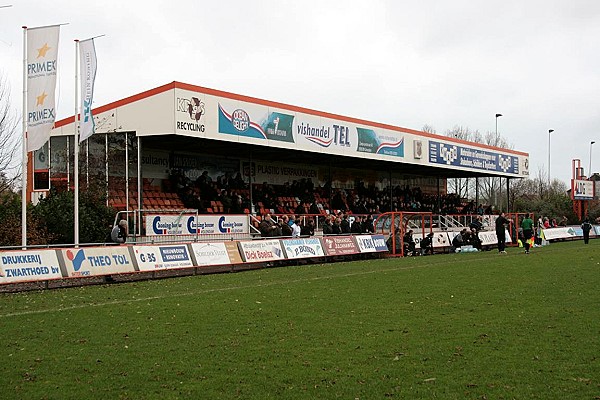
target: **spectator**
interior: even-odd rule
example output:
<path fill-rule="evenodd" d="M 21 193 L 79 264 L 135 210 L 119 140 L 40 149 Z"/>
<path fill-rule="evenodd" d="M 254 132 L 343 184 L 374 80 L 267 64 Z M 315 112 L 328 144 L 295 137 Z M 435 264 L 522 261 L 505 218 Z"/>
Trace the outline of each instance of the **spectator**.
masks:
<path fill-rule="evenodd" d="M 349 219 L 348 221 L 348 216 L 347 214 L 343 214 L 342 217 L 340 224 L 341 232 L 343 234 L 347 234 L 351 233 L 351 229 Z"/>
<path fill-rule="evenodd" d="M 355 216 L 355 218 L 353 222 L 350 227 L 350 232 L 353 234 L 359 234 L 363 233 L 363 227 L 362 218 L 359 216 Z"/>
<path fill-rule="evenodd" d="M 120 220 L 118 224 L 114 226 L 111 232 L 110 237 L 112 242 L 115 243 L 122 244 L 126 242 L 128 234 L 128 224 L 126 220 Z"/>
<path fill-rule="evenodd" d="M 331 235 L 334 233 L 333 230 L 332 216 L 328 216 L 325 220 L 325 222 L 322 229 L 323 235 Z"/>
<path fill-rule="evenodd" d="M 262 237 L 276 237 L 282 235 L 281 227 L 277 224 L 271 219 L 271 214 L 267 213 L 259 225 L 259 229 Z"/>

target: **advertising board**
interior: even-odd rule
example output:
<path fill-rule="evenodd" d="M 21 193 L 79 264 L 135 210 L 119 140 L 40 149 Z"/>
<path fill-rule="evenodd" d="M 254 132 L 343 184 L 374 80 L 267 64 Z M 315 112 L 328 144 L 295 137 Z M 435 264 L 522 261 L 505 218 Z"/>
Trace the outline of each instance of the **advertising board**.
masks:
<path fill-rule="evenodd" d="M 78 277 L 97 276 L 114 274 L 134 272 L 135 268 L 127 246 L 111 246 L 107 247 L 96 247 L 61 250 L 62 257 L 65 265 L 68 277 Z"/>
<path fill-rule="evenodd" d="M 178 244 L 176 245 L 146 246 L 133 246 L 133 251 L 140 271 L 153 271 L 163 269 L 172 269 L 193 267 L 192 259 L 188 250 L 188 246 L 184 244 Z"/>
<path fill-rule="evenodd" d="M 319 239 L 314 237 L 312 238 L 305 238 L 283 239 L 282 238 L 281 243 L 285 251 L 286 258 L 291 259 L 318 257 L 324 257 L 324 252 L 323 247 Z"/>
<path fill-rule="evenodd" d="M 56 250 L 19 250 L 17 251 L 4 251 L 0 252 L 0 284 L 5 283 L 11 283 L 31 281 L 37 281 L 53 279 L 59 279 L 63 277 L 60 268 Z"/>

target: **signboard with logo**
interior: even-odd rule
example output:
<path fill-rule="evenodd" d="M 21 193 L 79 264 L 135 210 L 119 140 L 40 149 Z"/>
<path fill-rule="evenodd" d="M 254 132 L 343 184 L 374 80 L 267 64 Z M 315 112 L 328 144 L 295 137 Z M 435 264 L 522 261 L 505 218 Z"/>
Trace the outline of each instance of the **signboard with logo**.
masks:
<path fill-rule="evenodd" d="M 231 241 L 226 242 L 212 242 L 192 243 L 193 256 L 195 261 L 194 265 L 199 266 L 212 266 L 223 265 L 238 264 L 243 262 L 238 249 L 237 242 Z"/>
<path fill-rule="evenodd" d="M 556 228 L 551 228 L 543 229 L 543 236 L 545 240 L 551 240 L 560 239 L 573 238 L 577 237 L 576 230 L 572 227 L 558 227 Z M 583 234 L 582 229 L 581 231 L 581 237 Z"/>
<path fill-rule="evenodd" d="M 108 247 L 96 247 L 61 250 L 61 254 L 65 265 L 68 277 L 81 277 L 106 275 L 124 273 L 135 272 L 134 264 L 130 255 L 128 247 L 124 246 L 112 246 Z"/>
<path fill-rule="evenodd" d="M 361 253 L 374 252 L 379 252 L 388 251 L 384 235 L 355 235 L 354 237 Z"/>
<path fill-rule="evenodd" d="M 164 269 L 172 269 L 193 267 L 192 259 L 188 250 L 188 246 L 184 244 L 176 245 L 146 246 L 133 246 L 133 251 L 140 271 L 152 271 Z"/>
<path fill-rule="evenodd" d="M 243 259 L 246 262 L 255 262 L 272 261 L 285 259 L 285 257 L 279 240 L 258 240 L 254 241 L 244 241 L 238 242 Z"/>
<path fill-rule="evenodd" d="M 147 235 L 188 235 L 248 233 L 248 218 L 244 215 L 197 215 L 199 216 L 186 214 L 178 215 L 166 215 L 149 214 L 145 217 Z"/>
<path fill-rule="evenodd" d="M 442 164 L 446 166 L 463 167 L 470 169 L 496 172 L 504 174 L 519 174 L 519 161 L 518 157 L 488 150 L 478 149 L 461 145 L 430 140 L 429 143 L 429 163 Z"/>
<path fill-rule="evenodd" d="M 286 258 L 291 259 L 295 259 L 317 257 L 323 257 L 324 253 L 322 245 L 319 239 L 314 237 L 310 238 L 281 239 L 281 243 L 285 251 Z"/>
<path fill-rule="evenodd" d="M 0 284 L 33 281 L 39 281 L 53 279 L 59 279 L 63 277 L 61 272 L 57 255 L 55 250 L 41 250 L 37 251 L 29 250 L 24 251 L 4 251 L 0 252 Z"/>
<path fill-rule="evenodd" d="M 260 183 L 265 182 L 272 184 L 278 184 L 282 185 L 294 180 L 306 179 L 310 179 L 315 183 L 320 182 L 319 175 L 319 171 L 318 167 L 311 165 L 298 164 L 285 162 L 276 162 L 254 161 L 250 164 L 244 161 L 242 165 L 245 177 L 252 172 L 253 180 Z"/>
<path fill-rule="evenodd" d="M 441 248 L 450 247 L 451 243 L 446 232 L 434 232 L 434 235 L 432 239 L 433 248 Z M 420 243 L 423 238 L 422 233 L 417 233 L 413 235 L 413 239 L 415 242 L 417 250 L 420 248 Z"/>
<path fill-rule="evenodd" d="M 572 179 L 572 189 L 571 193 L 574 200 L 593 200 L 594 196 L 594 181 L 582 180 L 578 180 Z"/>
<path fill-rule="evenodd" d="M 345 255 L 356 254 L 360 252 L 358 247 L 352 236 L 324 236 L 322 240 L 326 256 L 340 256 Z"/>

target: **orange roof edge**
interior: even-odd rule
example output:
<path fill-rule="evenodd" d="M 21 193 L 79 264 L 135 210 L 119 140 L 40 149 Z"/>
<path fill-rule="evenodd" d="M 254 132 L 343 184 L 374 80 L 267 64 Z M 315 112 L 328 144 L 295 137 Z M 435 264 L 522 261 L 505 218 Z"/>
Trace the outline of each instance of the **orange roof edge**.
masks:
<path fill-rule="evenodd" d="M 292 105 L 262 99 L 233 93 L 175 81 L 134 95 L 133 95 L 97 108 L 93 109 L 93 113 L 102 113 L 118 107 L 138 101 L 175 88 L 221 97 L 289 110 L 348 122 L 391 130 L 404 133 L 408 133 L 420 136 L 467 145 L 510 153 L 524 156 L 528 156 L 528 153 L 523 152 L 510 149 L 501 148 L 485 144 L 466 141 L 461 139 L 434 134 L 425 132 L 362 119 L 345 116 Z M 74 122 L 74 117 L 72 116 L 55 122 L 55 127 L 57 128 L 68 124 Z"/>

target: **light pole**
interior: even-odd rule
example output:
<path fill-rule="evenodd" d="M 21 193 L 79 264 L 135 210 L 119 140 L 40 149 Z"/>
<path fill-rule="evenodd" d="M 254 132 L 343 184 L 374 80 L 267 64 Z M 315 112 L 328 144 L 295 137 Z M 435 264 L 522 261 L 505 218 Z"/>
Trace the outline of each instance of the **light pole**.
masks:
<path fill-rule="evenodd" d="M 595 145 L 595 141 L 591 141 L 590 144 L 590 155 L 589 162 L 588 179 L 592 174 L 592 147 L 594 143 Z"/>
<path fill-rule="evenodd" d="M 498 137 L 498 117 L 502 117 L 503 115 L 499 113 L 495 113 L 495 134 L 496 146 L 499 142 Z M 501 181 L 499 177 L 499 183 L 498 188 L 495 188 L 495 178 L 492 178 L 494 185 L 493 183 L 494 193 L 494 206 L 498 205 L 497 204 L 497 190 L 499 190 Z"/>
<path fill-rule="evenodd" d="M 551 158 L 551 133 L 555 131 L 553 129 L 549 129 L 548 132 L 548 184 L 550 188 L 551 178 L 551 173 L 550 175 L 551 168 L 550 166 Z"/>

